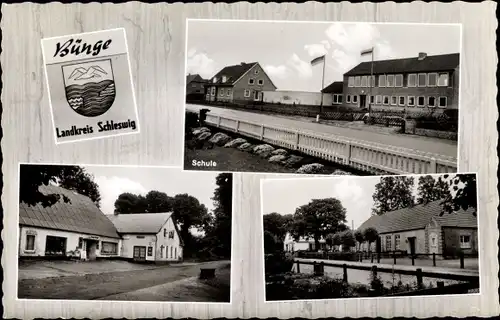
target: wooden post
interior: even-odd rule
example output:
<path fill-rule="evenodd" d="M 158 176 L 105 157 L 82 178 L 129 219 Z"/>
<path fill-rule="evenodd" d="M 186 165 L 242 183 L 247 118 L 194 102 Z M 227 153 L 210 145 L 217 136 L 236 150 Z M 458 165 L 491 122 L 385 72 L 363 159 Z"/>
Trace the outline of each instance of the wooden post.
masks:
<path fill-rule="evenodd" d="M 264 125 L 261 125 L 260 140 L 263 140 L 264 136 L 264 129 L 265 129 Z"/>
<path fill-rule="evenodd" d="M 412 261 L 412 266 L 416 265 L 415 264 L 415 255 L 413 254 L 411 255 Z"/>
<path fill-rule="evenodd" d="M 463 269 L 464 269 L 464 253 L 462 252 L 460 252 L 460 268 Z"/>
<path fill-rule="evenodd" d="M 380 263 L 381 256 L 381 252 L 379 252 L 381 251 L 377 252 L 377 263 Z"/>
<path fill-rule="evenodd" d="M 298 150 L 299 148 L 299 133 L 297 130 L 295 133 L 295 142 L 294 146 L 295 150 Z"/>
<path fill-rule="evenodd" d="M 238 132 L 239 130 L 240 121 L 238 120 L 236 120 L 236 123 L 235 132 Z"/>
<path fill-rule="evenodd" d="M 347 265 L 345 264 L 343 264 L 343 282 L 348 283 Z"/>
<path fill-rule="evenodd" d="M 221 121 L 221 116 L 218 116 L 217 119 L 217 127 L 220 127 Z"/>
<path fill-rule="evenodd" d="M 322 260 L 319 265 L 319 275 L 322 276 L 324 275 L 324 263 Z"/>
<path fill-rule="evenodd" d="M 364 253 L 360 252 L 359 257 L 359 261 L 362 262 L 363 260 L 363 254 Z"/>
<path fill-rule="evenodd" d="M 396 253 L 394 250 L 393 253 L 394 265 L 396 265 Z"/>
<path fill-rule="evenodd" d="M 350 163 L 351 154 L 352 150 L 352 146 L 350 142 L 347 142 L 346 145 L 346 152 L 344 162 L 344 164 L 348 166 Z"/>
<path fill-rule="evenodd" d="M 297 261 L 297 273 L 300 273 L 300 263 L 301 262 Z"/>
<path fill-rule="evenodd" d="M 374 256 L 372 251 L 371 256 L 371 263 L 375 262 L 374 261 Z"/>
<path fill-rule="evenodd" d="M 421 288 L 423 284 L 422 268 L 421 270 L 421 268 L 417 268 L 416 270 L 417 282 L 418 287 Z"/>
<path fill-rule="evenodd" d="M 372 267 L 372 274 L 374 279 L 377 278 L 377 267 L 378 266 L 374 265 Z"/>
<path fill-rule="evenodd" d="M 433 266 L 436 267 L 436 256 L 434 252 L 433 255 Z"/>

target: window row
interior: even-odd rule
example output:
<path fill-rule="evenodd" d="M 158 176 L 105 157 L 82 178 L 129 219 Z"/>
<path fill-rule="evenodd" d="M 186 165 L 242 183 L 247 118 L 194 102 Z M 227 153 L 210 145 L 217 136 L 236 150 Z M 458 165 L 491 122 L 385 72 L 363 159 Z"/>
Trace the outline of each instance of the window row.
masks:
<path fill-rule="evenodd" d="M 177 247 L 172 247 L 174 246 L 168 247 L 170 246 L 165 246 L 161 245 L 160 248 L 160 258 L 163 258 L 164 254 L 166 259 L 177 259 Z M 170 251 L 170 256 L 169 254 Z"/>
<path fill-rule="evenodd" d="M 434 107 L 447 108 L 447 97 L 443 96 L 438 97 L 430 96 L 426 97 L 422 96 L 388 96 L 377 95 L 375 96 L 370 96 L 370 104 L 381 105 L 404 106 L 415 107 L 413 106 L 422 107 Z M 356 104 L 358 103 L 358 95 L 346 95 L 346 102 Z"/>
<path fill-rule="evenodd" d="M 249 77 L 248 84 L 253 85 L 255 83 L 255 79 L 251 78 L 250 79 Z M 258 85 L 262 85 L 264 84 L 264 80 L 263 79 L 259 79 L 257 82 Z"/>
<path fill-rule="evenodd" d="M 173 231 L 168 231 L 168 239 L 174 239 L 174 236 L 175 232 Z M 164 228 L 164 236 L 166 239 L 167 235 L 167 230 L 168 229 Z"/>
<path fill-rule="evenodd" d="M 449 73 L 444 72 L 442 73 L 415 73 L 406 75 L 400 74 L 386 74 L 375 76 L 348 76 L 348 87 L 404 87 L 445 87 L 449 87 Z"/>
<path fill-rule="evenodd" d="M 118 254 L 118 243 L 114 242 L 96 241 L 96 250 L 100 250 L 100 254 Z M 26 236 L 25 251 L 35 251 L 35 245 L 36 235 L 32 234 L 27 234 Z M 84 239 L 81 237 L 79 237 L 78 242 L 78 248 L 81 249 L 83 248 L 83 243 Z M 47 236 L 46 239 L 54 238 L 56 237 Z M 66 239 L 65 237 L 60 239 Z M 45 241 L 48 242 L 48 240 Z"/>

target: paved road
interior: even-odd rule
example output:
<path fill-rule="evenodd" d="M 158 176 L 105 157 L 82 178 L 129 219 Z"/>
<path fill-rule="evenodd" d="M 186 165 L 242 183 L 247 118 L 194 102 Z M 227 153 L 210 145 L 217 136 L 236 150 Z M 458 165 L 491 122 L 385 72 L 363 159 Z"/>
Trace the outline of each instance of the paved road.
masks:
<path fill-rule="evenodd" d="M 159 301 L 163 298 L 174 295 L 176 290 L 188 301 L 198 301 L 202 300 L 211 301 L 211 297 L 207 297 L 205 286 L 196 286 L 205 292 L 201 292 L 191 285 L 187 295 L 185 285 L 177 286 L 184 283 L 179 280 L 189 279 L 195 283 L 201 267 L 207 267 L 220 269 L 228 265 L 229 261 L 216 261 L 196 264 L 176 265 L 167 265 L 152 269 L 107 272 L 101 273 L 94 273 L 90 271 L 84 274 L 32 279 L 19 279 L 18 284 L 18 298 L 47 299 L 66 299 L 89 300 L 110 298 L 115 300 L 124 294 L 129 293 L 140 300 L 151 299 Z M 167 285 L 161 289 L 169 294 L 155 295 L 159 290 L 153 287 L 163 284 Z M 78 267 L 79 263 L 74 262 L 74 267 Z"/>
<path fill-rule="evenodd" d="M 257 123 L 271 124 L 284 127 L 301 129 L 305 131 L 311 131 L 323 134 L 332 134 L 353 139 L 393 146 L 417 150 L 422 152 L 456 158 L 457 156 L 457 142 L 449 140 L 430 138 L 426 137 L 403 135 L 394 135 L 364 131 L 355 129 L 339 127 L 298 120 L 291 117 L 278 117 L 270 115 L 253 112 L 248 112 L 211 106 L 207 106 L 188 104 L 185 106 L 189 110 L 197 111 L 202 108 L 207 108 L 211 110 L 211 114 L 217 114 L 250 121 Z"/>

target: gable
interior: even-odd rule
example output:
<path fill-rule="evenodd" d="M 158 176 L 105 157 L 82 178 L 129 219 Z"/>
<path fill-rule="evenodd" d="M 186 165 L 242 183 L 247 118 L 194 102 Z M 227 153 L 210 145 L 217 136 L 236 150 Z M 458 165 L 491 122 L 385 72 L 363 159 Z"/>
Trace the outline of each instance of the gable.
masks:
<path fill-rule="evenodd" d="M 257 86 L 264 91 L 273 91 L 277 89 L 276 84 L 275 86 L 271 79 L 265 71 L 260 65 L 259 63 L 255 63 L 255 65 L 251 68 L 236 81 L 235 81 L 234 85 L 240 87 Z M 250 78 L 254 78 L 254 85 L 247 84 Z M 260 79 L 264 80 L 264 85 L 258 85 L 257 81 Z M 256 75 L 256 69 L 258 72 Z"/>

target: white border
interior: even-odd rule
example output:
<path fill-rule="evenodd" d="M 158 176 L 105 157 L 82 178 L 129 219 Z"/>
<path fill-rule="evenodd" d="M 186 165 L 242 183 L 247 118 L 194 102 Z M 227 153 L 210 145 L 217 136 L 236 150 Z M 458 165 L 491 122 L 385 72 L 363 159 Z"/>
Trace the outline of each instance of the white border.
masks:
<path fill-rule="evenodd" d="M 459 58 L 458 105 L 458 119 L 457 142 L 457 148 L 456 161 L 457 171 L 448 174 L 460 173 L 460 139 L 462 131 L 461 128 L 461 113 L 462 89 L 461 82 L 462 84 L 463 40 L 463 23 L 445 23 L 391 22 L 373 22 L 351 21 L 317 21 L 295 20 L 263 20 L 255 19 L 251 20 L 241 19 L 219 19 L 197 18 L 185 18 L 185 45 L 184 52 L 185 56 L 184 63 L 184 79 L 182 83 L 184 84 L 183 97 L 183 121 L 182 144 L 183 148 L 182 153 L 182 171 L 211 171 L 213 170 L 185 169 L 185 138 L 187 105 L 186 101 L 187 83 L 187 70 L 188 34 L 188 26 L 190 21 L 219 22 L 268 23 L 282 23 L 315 24 L 330 24 L 334 23 L 347 24 L 359 24 L 382 25 L 413 25 L 417 26 L 422 25 L 447 26 L 458 26 L 460 31 L 459 38 Z M 241 171 L 229 171 L 224 168 L 219 168 L 220 172 L 242 173 L 253 174 L 267 174 L 290 175 L 302 176 L 303 174 L 280 172 L 263 172 Z M 216 161 L 218 159 L 205 159 Z M 376 175 L 368 175 L 371 176 L 378 176 Z"/>
<path fill-rule="evenodd" d="M 124 304 L 135 304 L 139 303 L 150 304 L 155 304 L 159 303 L 164 304 L 191 304 L 214 305 L 232 305 L 233 290 L 234 288 L 233 284 L 235 280 L 234 275 L 235 271 L 234 266 L 235 263 L 234 258 L 234 229 L 235 225 L 234 218 L 235 203 L 234 198 L 234 190 L 235 183 L 234 174 L 230 173 L 232 177 L 231 232 L 230 283 L 230 297 L 229 302 L 199 302 L 195 301 L 191 302 L 187 301 L 138 301 L 116 300 L 86 300 L 68 299 L 64 300 L 58 299 L 38 299 L 18 298 L 18 285 L 16 285 L 15 294 L 15 301 L 24 301 L 22 302 L 39 301 L 44 303 L 59 302 L 90 302 L 101 303 Z M 52 163 L 38 162 L 18 162 L 17 182 L 16 202 L 17 206 L 16 219 L 16 260 L 15 262 L 16 266 L 15 270 L 16 274 L 16 283 L 19 283 L 19 267 L 18 265 L 20 240 L 19 239 L 20 234 L 19 221 L 19 198 L 20 176 L 20 165 L 48 165 L 69 166 L 92 167 L 104 167 L 127 168 L 173 169 L 183 172 L 179 167 L 171 166 L 159 166 L 137 165 L 118 165 L 96 164 Z M 211 173 L 217 175 L 224 172 L 214 171 L 210 171 L 206 173 Z"/>
<path fill-rule="evenodd" d="M 479 293 L 457 294 L 433 295 L 401 296 L 360 297 L 344 298 L 316 299 L 288 300 L 278 300 L 266 301 L 266 294 L 265 268 L 264 233 L 264 223 L 263 219 L 264 213 L 264 198 L 263 187 L 266 181 L 284 181 L 304 179 L 313 180 L 332 180 L 345 178 L 345 176 L 315 177 L 302 177 L 298 176 L 291 179 L 287 178 L 274 178 L 260 179 L 260 203 L 261 205 L 260 220 L 262 234 L 261 246 L 262 264 L 261 262 L 264 299 L 265 304 L 275 303 L 308 302 L 312 302 L 317 301 L 324 302 L 341 300 L 343 303 L 347 300 L 387 300 L 410 299 L 416 297 L 427 299 L 434 299 L 444 297 L 479 296 L 482 294 L 481 289 L 481 280 L 484 278 L 481 274 L 481 260 L 484 253 L 482 247 L 480 238 L 479 191 L 479 183 L 476 184 L 477 217 L 478 223 L 477 231 L 478 235 L 478 261 L 479 283 Z M 371 176 L 361 176 L 349 177 L 349 179 L 370 179 L 378 179 L 384 177 L 397 177 L 402 176 L 406 177 L 410 176 L 412 177 L 429 176 L 427 175 L 435 176 L 473 174 L 476 176 L 476 182 L 478 174 L 475 172 L 462 172 L 460 173 L 423 174 L 397 175 Z"/>
<path fill-rule="evenodd" d="M 121 27 L 122 28 L 117 28 L 101 30 L 89 32 L 65 35 L 57 36 L 46 38 L 42 38 L 40 41 L 42 50 L 43 68 L 45 75 L 47 91 L 48 98 L 52 121 L 53 126 L 52 129 L 53 131 L 55 144 L 58 145 L 69 143 L 101 139 L 134 134 L 140 134 L 140 123 L 137 106 L 137 102 L 136 98 L 131 66 L 130 61 L 130 57 L 127 38 L 126 32 L 125 28 Z M 137 130 L 133 132 L 120 133 L 101 136 L 88 138 L 68 140 L 62 141 L 58 141 L 57 136 L 55 132 L 55 126 L 53 110 L 51 98 L 49 81 L 46 66 L 45 52 L 43 43 L 45 39 L 46 40 L 55 39 L 68 36 L 86 35 L 91 34 L 104 32 L 111 31 L 115 31 L 118 30 L 122 30 L 123 32 L 125 47 L 127 58 L 127 62 L 129 70 L 129 77 L 131 85 L 132 93 L 132 97 L 134 105 L 136 119 Z"/>

